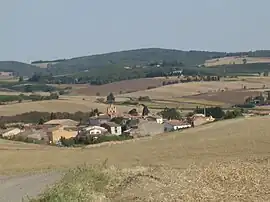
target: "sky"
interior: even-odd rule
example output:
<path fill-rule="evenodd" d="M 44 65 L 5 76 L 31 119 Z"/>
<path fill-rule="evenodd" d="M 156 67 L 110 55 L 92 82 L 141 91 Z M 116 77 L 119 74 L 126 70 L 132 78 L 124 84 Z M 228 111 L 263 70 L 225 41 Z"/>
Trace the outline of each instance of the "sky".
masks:
<path fill-rule="evenodd" d="M 232 51 L 245 51 L 261 49 L 270 49 L 270 28 L 269 24 L 270 16 L 270 0 L 165 0 L 75 0 L 0 0 L 0 60 L 12 60 L 30 63 L 35 60 L 50 60 L 74 57 L 132 49 L 153 47 L 160 48 L 169 48 L 183 50 Z"/>

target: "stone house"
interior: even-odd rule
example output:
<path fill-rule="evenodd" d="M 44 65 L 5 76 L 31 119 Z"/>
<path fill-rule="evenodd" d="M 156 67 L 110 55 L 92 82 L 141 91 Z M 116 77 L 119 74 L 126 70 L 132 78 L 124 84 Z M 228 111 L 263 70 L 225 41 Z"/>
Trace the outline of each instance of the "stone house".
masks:
<path fill-rule="evenodd" d="M 122 134 L 122 127 L 119 125 L 113 122 L 109 122 L 101 124 L 101 127 L 103 127 L 108 130 L 108 132 L 112 134 L 113 135 L 118 135 L 118 136 Z"/>
<path fill-rule="evenodd" d="M 90 117 L 89 120 L 89 125 L 92 126 L 100 126 L 102 124 L 109 122 L 111 119 L 112 118 L 108 115 L 100 115 L 98 116 Z"/>

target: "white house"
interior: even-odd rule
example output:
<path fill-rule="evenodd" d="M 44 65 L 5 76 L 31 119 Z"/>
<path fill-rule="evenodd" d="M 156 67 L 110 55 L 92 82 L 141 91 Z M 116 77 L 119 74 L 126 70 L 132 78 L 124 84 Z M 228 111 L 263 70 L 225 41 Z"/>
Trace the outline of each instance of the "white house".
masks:
<path fill-rule="evenodd" d="M 177 120 L 173 120 L 165 122 L 164 127 L 164 131 L 168 132 L 177 130 L 184 129 L 192 127 L 193 126 L 189 123 L 184 122 Z"/>
<path fill-rule="evenodd" d="M 12 128 L 14 129 L 10 129 L 4 132 L 3 131 L 2 137 L 10 137 L 16 135 L 17 135 L 22 132 L 24 131 L 24 130 L 17 128 Z"/>
<path fill-rule="evenodd" d="M 91 135 L 101 134 L 107 132 L 107 129 L 103 127 L 97 126 L 89 126 L 85 128 L 83 128 L 83 132 L 84 131 Z"/>
<path fill-rule="evenodd" d="M 122 127 L 119 125 L 113 122 L 108 122 L 101 125 L 101 126 L 108 130 L 112 135 L 117 135 L 117 136 L 122 134 Z"/>

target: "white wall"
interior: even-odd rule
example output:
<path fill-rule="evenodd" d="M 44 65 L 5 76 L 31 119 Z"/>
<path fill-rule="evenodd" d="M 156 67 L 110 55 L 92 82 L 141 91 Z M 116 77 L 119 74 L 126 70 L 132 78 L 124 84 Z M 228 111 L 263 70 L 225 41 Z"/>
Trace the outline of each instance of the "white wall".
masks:
<path fill-rule="evenodd" d="M 191 124 L 187 124 L 183 125 L 175 126 L 168 123 L 165 123 L 164 126 L 164 130 L 166 131 L 170 131 L 182 129 L 189 128 L 191 127 Z"/>
<path fill-rule="evenodd" d="M 111 134 L 114 135 L 121 135 L 122 133 L 122 127 L 120 126 L 116 127 L 111 127 Z"/>

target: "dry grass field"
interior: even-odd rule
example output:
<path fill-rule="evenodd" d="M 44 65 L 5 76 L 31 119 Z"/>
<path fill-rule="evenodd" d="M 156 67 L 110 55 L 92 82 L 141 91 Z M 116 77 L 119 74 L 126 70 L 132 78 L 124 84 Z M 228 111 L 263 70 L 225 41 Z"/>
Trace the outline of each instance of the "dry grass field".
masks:
<path fill-rule="evenodd" d="M 81 168 L 69 171 L 61 182 L 42 196 L 45 201 L 52 201 L 57 198 L 66 201 L 76 201 L 80 194 L 82 201 L 212 201 L 269 201 L 270 197 L 269 189 L 270 181 L 270 143 L 269 126 L 270 117 L 255 117 L 251 118 L 228 120 L 206 125 L 181 132 L 169 133 L 152 137 L 114 144 L 110 143 L 104 146 L 81 149 L 46 147 L 32 151 L 21 149 L 18 144 L 17 150 L 2 150 L 0 157 L 0 174 L 47 169 L 59 169 L 74 168 L 80 164 Z M 89 165 L 101 165 L 93 168 Z M 88 194 L 82 194 L 86 189 Z M 102 165 L 106 159 L 106 164 Z"/>
<path fill-rule="evenodd" d="M 158 88 L 141 91 L 119 95 L 119 97 L 130 97 L 149 96 L 154 99 L 172 99 L 179 98 L 185 96 L 195 95 L 200 93 L 204 93 L 217 92 L 223 90 L 227 88 L 229 91 L 232 90 L 242 89 L 244 85 L 248 88 L 262 88 L 264 84 L 265 86 L 270 85 L 270 82 L 261 82 L 258 78 L 257 82 L 241 81 L 220 82 L 216 81 L 208 82 L 200 82 L 184 83 L 171 85 L 167 86 L 163 86 Z"/>
<path fill-rule="evenodd" d="M 253 117 L 251 118 L 246 118 L 223 121 L 198 127 L 181 132 L 169 133 L 152 137 L 123 142 L 120 144 L 110 144 L 110 146 L 105 146 L 82 149 L 69 149 L 46 146 L 41 148 L 37 145 L 22 143 L 17 143 L 1 140 L 0 145 L 16 145 L 16 150 L 2 150 L 0 158 L 1 164 L 0 169 L 0 173 L 9 172 L 19 170 L 29 171 L 34 169 L 59 168 L 71 167 L 85 163 L 100 163 L 107 159 L 109 164 L 124 167 L 131 167 L 135 165 L 159 165 L 183 168 L 187 168 L 194 163 L 198 165 L 205 164 L 218 160 L 223 160 L 244 159 L 252 156 L 257 157 L 262 157 L 270 155 L 270 136 L 268 132 L 270 129 L 269 121 L 270 117 Z M 31 149 L 36 149 L 35 153 L 25 150 L 27 147 Z"/>
<path fill-rule="evenodd" d="M 145 90 L 149 87 L 157 87 L 162 86 L 162 82 L 166 80 L 165 78 L 161 78 L 157 79 L 153 78 L 139 78 L 141 79 L 128 80 L 116 82 L 111 83 L 98 86 L 93 86 L 85 84 L 73 85 L 63 85 L 65 84 L 59 85 L 54 85 L 52 86 L 61 87 L 67 87 L 71 86 L 72 88 L 72 94 L 75 95 L 95 96 L 98 93 L 103 96 L 107 95 L 111 92 L 116 94 L 136 91 Z"/>
<path fill-rule="evenodd" d="M 259 96 L 261 92 L 257 91 L 227 91 L 225 92 L 219 92 L 202 94 L 190 96 L 187 96 L 184 98 L 189 99 L 206 100 L 214 102 L 222 102 L 232 104 L 240 104 L 244 103 L 246 98 L 252 96 Z"/>
<path fill-rule="evenodd" d="M 5 116 L 10 116 L 23 113 L 32 111 L 49 112 L 68 112 L 73 113 L 79 111 L 85 112 L 90 111 L 93 109 L 97 108 L 101 111 L 105 112 L 107 107 L 109 107 L 105 104 L 97 103 L 95 101 L 95 97 L 90 97 L 84 96 L 86 97 L 78 96 L 67 96 L 63 98 L 65 99 L 53 100 L 40 101 L 30 102 L 17 103 L 6 105 L 0 105 L 0 113 Z M 126 106 L 117 106 L 119 113 L 127 112 L 133 108 Z"/>
<path fill-rule="evenodd" d="M 95 95 L 97 91 L 102 92 L 104 97 L 110 92 L 116 92 L 126 88 L 125 82 L 129 82 L 130 86 L 134 86 L 138 89 L 145 89 L 136 92 L 121 94 L 116 94 L 117 101 L 124 101 L 129 97 L 133 97 L 137 98 L 141 96 L 149 96 L 156 103 L 149 103 L 149 106 L 152 105 L 157 108 L 161 108 L 173 106 L 174 107 L 186 108 L 195 107 L 201 105 L 222 106 L 244 100 L 245 96 L 257 93 L 252 91 L 257 91 L 264 86 L 266 90 L 270 85 L 270 78 L 266 77 L 242 77 L 237 81 L 221 81 L 184 83 L 158 87 L 153 89 L 145 90 L 147 87 L 143 81 L 148 80 L 150 84 L 153 80 L 155 84 L 162 84 L 162 78 L 158 79 L 143 79 L 119 82 L 98 86 L 77 85 L 59 85 L 62 87 L 72 86 L 72 91 L 71 95 L 60 96 L 61 100 L 55 100 L 34 102 L 18 103 L 10 105 L 0 105 L 0 112 L 4 115 L 13 115 L 31 111 L 71 112 L 82 111 L 88 111 L 94 108 L 98 108 L 102 111 L 106 110 L 106 105 L 95 102 L 97 97 L 95 96 L 88 96 L 84 94 Z M 118 105 L 118 112 L 128 112 L 133 106 L 123 106 Z M 252 88 L 259 88 L 255 90 L 251 89 L 246 90 L 249 92 L 236 93 L 231 91 L 244 88 L 243 87 Z M 17 95 L 21 92 L 0 92 L 3 95 Z M 225 89 L 229 92 L 218 92 Z M 141 84 L 140 88 L 136 87 L 137 84 Z M 158 110 L 154 110 L 155 113 Z"/>
<path fill-rule="evenodd" d="M 247 62 L 247 64 L 258 63 L 270 63 L 270 57 L 239 57 L 233 56 L 231 57 L 225 57 L 216 59 L 206 60 L 204 64 L 206 67 L 210 67 L 222 65 L 243 64 L 243 59 L 245 58 Z"/>

